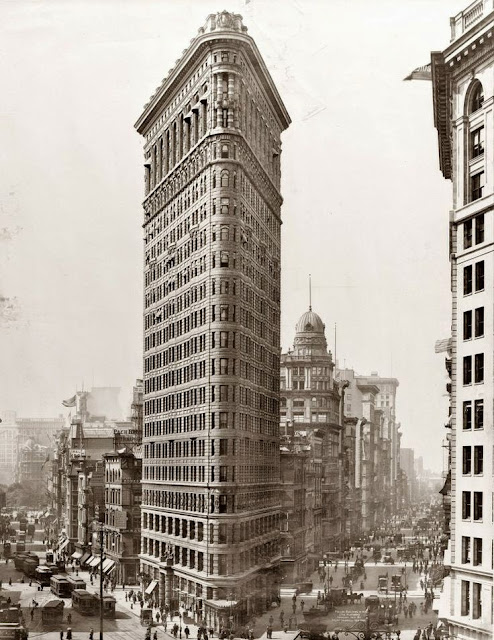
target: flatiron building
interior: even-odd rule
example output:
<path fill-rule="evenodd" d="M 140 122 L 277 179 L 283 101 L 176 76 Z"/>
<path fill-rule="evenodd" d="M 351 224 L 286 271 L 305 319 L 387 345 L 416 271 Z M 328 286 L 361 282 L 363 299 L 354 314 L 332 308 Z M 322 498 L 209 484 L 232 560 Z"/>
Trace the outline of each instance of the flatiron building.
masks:
<path fill-rule="evenodd" d="M 181 609 L 196 620 L 215 628 L 231 626 L 264 609 L 279 588 L 279 508 L 280 234 L 280 137 L 291 121 L 258 49 L 238 14 L 213 13 L 160 85 L 135 124 L 144 141 L 145 188 L 144 211 L 144 406 L 141 567 L 147 596 L 157 602 Z"/>

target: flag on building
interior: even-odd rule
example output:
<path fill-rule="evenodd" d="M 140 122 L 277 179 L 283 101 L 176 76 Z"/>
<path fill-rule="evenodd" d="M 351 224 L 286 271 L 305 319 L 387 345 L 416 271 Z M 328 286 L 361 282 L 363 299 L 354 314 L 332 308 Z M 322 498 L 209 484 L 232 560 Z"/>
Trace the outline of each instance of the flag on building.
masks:
<path fill-rule="evenodd" d="M 62 405 L 65 407 L 75 407 L 76 405 L 76 395 L 75 395 L 69 399 L 65 400 L 62 401 Z"/>

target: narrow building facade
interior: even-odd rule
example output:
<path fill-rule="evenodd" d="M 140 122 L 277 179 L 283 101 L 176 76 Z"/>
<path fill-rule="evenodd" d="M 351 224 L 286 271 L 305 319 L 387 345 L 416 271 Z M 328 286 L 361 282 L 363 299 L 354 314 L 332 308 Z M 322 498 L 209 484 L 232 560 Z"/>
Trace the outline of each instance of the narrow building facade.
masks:
<path fill-rule="evenodd" d="M 202 29 L 153 95 L 135 126 L 144 139 L 145 171 L 144 230 L 144 391 L 142 529 L 141 566 L 148 595 L 216 629 L 233 625 L 268 606 L 278 592 L 280 494 L 279 437 L 280 255 L 280 137 L 291 121 L 264 62 L 239 15 L 224 12 L 210 15 Z"/>
<path fill-rule="evenodd" d="M 431 64 L 435 123 L 438 133 L 440 167 L 445 178 L 452 181 L 453 201 L 449 219 L 452 307 L 452 333 L 450 346 L 451 394 L 450 485 L 443 490 L 451 495 L 450 539 L 444 562 L 452 568 L 441 601 L 439 616 L 447 624 L 449 637 L 480 640 L 492 637 L 493 614 L 492 605 L 493 579 L 493 428 L 494 322 L 494 165 L 492 153 L 494 146 L 494 6 L 492 0 L 477 0 L 451 19 L 451 42 L 444 51 L 432 53 Z"/>

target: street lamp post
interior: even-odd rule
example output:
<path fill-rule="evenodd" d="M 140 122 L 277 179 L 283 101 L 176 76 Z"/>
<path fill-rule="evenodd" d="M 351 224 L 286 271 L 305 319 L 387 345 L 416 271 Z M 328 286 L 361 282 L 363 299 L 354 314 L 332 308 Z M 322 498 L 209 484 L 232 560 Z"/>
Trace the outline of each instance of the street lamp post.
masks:
<path fill-rule="evenodd" d="M 104 533 L 104 529 L 101 525 L 99 531 L 100 553 L 100 580 L 99 589 L 100 601 L 99 620 L 100 626 L 99 635 L 99 639 L 103 640 L 104 611 L 103 606 L 103 549 Z"/>
<path fill-rule="evenodd" d="M 233 616 L 232 611 L 233 607 L 234 595 L 231 591 L 229 597 L 230 602 L 229 613 L 229 634 L 231 637 L 233 626 Z"/>

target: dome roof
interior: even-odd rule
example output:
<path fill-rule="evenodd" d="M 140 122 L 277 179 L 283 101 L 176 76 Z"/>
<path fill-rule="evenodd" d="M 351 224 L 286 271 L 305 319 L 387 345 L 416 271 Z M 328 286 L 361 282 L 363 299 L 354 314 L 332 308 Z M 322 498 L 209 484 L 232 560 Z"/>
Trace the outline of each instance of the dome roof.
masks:
<path fill-rule="evenodd" d="M 313 333 L 324 334 L 325 326 L 321 319 L 319 315 L 314 312 L 309 307 L 309 311 L 305 312 L 300 318 L 296 326 L 296 334 L 305 333 Z"/>

